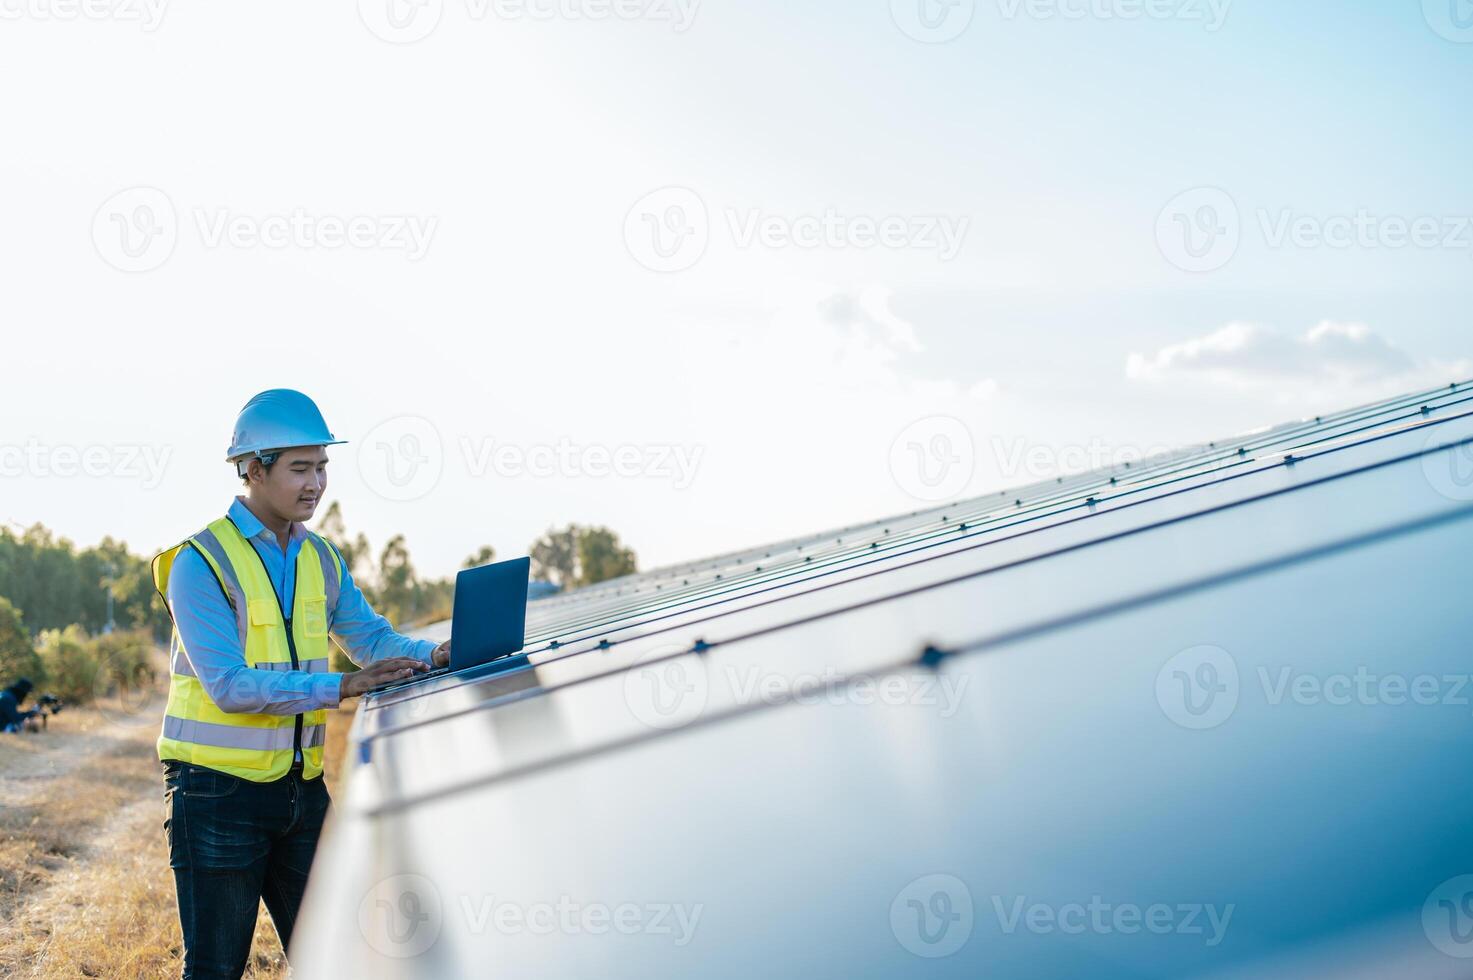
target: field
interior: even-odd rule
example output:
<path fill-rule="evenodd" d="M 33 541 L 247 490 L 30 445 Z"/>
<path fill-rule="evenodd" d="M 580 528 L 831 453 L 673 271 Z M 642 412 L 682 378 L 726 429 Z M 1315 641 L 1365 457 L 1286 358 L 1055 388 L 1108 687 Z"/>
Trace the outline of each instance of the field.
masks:
<path fill-rule="evenodd" d="M 154 748 L 163 702 L 161 693 L 149 692 L 132 702 L 106 701 L 66 710 L 50 719 L 48 732 L 0 736 L 0 977 L 178 977 L 181 965 L 181 937 L 163 827 L 163 785 Z M 287 964 L 263 905 L 246 977 L 285 977 Z M 326 767 L 330 785 L 335 786 L 354 703 L 329 714 Z"/>

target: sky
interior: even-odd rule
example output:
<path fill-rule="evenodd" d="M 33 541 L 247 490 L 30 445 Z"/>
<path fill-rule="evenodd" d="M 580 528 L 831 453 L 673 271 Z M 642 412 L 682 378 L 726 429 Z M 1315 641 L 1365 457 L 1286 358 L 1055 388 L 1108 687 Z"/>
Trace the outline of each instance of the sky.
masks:
<path fill-rule="evenodd" d="M 1473 376 L 1473 188 L 1465 96 L 1473 64 L 1473 8 L 1467 1 L 1083 0 L 365 0 L 358 3 L 210 5 L 151 0 L 0 0 L 0 203 L 0 350 L 0 523 L 43 523 L 83 546 L 110 535 L 149 555 L 221 514 L 240 487 L 224 458 L 236 412 L 259 389 L 293 386 L 315 398 L 336 435 L 326 496 L 375 547 L 403 532 L 420 573 L 445 576 L 484 543 L 512 558 L 553 524 L 607 524 L 650 568 L 1012 486 Z"/>

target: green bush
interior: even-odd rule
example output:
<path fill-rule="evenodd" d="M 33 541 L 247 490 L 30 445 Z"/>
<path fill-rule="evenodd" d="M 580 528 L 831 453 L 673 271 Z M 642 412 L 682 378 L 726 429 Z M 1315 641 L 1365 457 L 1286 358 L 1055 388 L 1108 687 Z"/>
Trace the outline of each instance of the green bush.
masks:
<path fill-rule="evenodd" d="M 35 682 L 40 682 L 42 670 L 41 663 L 22 620 L 21 613 L 4 597 L 0 595 L 0 687 L 8 686 L 20 677 L 26 677 Z"/>
<path fill-rule="evenodd" d="M 116 632 L 93 638 L 98 660 L 98 670 L 94 682 L 95 696 L 105 696 L 152 686 L 157 682 L 159 673 L 154 660 L 150 632 L 143 629 Z"/>
<path fill-rule="evenodd" d="M 45 690 L 73 704 L 92 699 L 98 664 L 95 648 L 80 626 L 74 624 L 63 629 L 43 630 L 38 637 L 37 651 L 41 660 Z"/>
<path fill-rule="evenodd" d="M 80 627 L 74 624 L 62 630 L 45 630 L 39 635 L 38 649 L 44 689 L 71 703 L 85 703 L 97 697 L 109 696 L 155 684 L 158 672 L 151 655 L 151 640 L 147 629 L 122 631 L 96 637 L 88 636 Z"/>

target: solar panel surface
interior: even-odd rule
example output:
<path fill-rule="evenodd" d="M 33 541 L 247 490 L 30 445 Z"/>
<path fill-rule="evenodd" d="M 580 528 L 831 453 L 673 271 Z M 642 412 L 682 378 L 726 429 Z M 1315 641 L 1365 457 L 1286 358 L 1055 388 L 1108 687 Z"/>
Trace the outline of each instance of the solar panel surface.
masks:
<path fill-rule="evenodd" d="M 1437 904 L 1462 898 L 1450 880 L 1473 870 L 1473 843 L 1455 831 L 1473 816 L 1473 794 L 1451 772 L 1473 746 L 1467 691 L 1451 690 L 1469 671 L 1466 561 L 1473 543 L 1473 386 L 1457 385 L 1148 460 L 654 572 L 531 603 L 525 669 L 485 667 L 368 698 L 354 723 L 353 769 L 318 857 L 293 960 L 302 976 L 584 975 L 1125 976 L 1300 973 L 1346 962 L 1455 974 L 1463 946 Z"/>

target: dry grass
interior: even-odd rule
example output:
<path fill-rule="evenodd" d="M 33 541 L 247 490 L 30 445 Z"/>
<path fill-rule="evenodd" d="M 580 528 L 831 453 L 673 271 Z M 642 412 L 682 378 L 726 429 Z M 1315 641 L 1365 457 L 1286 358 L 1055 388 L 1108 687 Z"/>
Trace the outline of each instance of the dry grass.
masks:
<path fill-rule="evenodd" d="M 174 889 L 163 831 L 163 785 L 153 747 L 163 703 L 158 700 L 144 712 L 150 722 L 119 724 L 117 711 L 106 705 L 65 711 L 54 718 L 49 733 L 0 738 L 0 839 L 0 977 L 178 977 L 181 965 L 181 940 Z M 264 906 L 259 911 L 252 958 L 245 977 L 285 977 L 287 964 Z M 335 790 L 355 703 L 330 713 L 326 748 L 328 777 Z"/>

